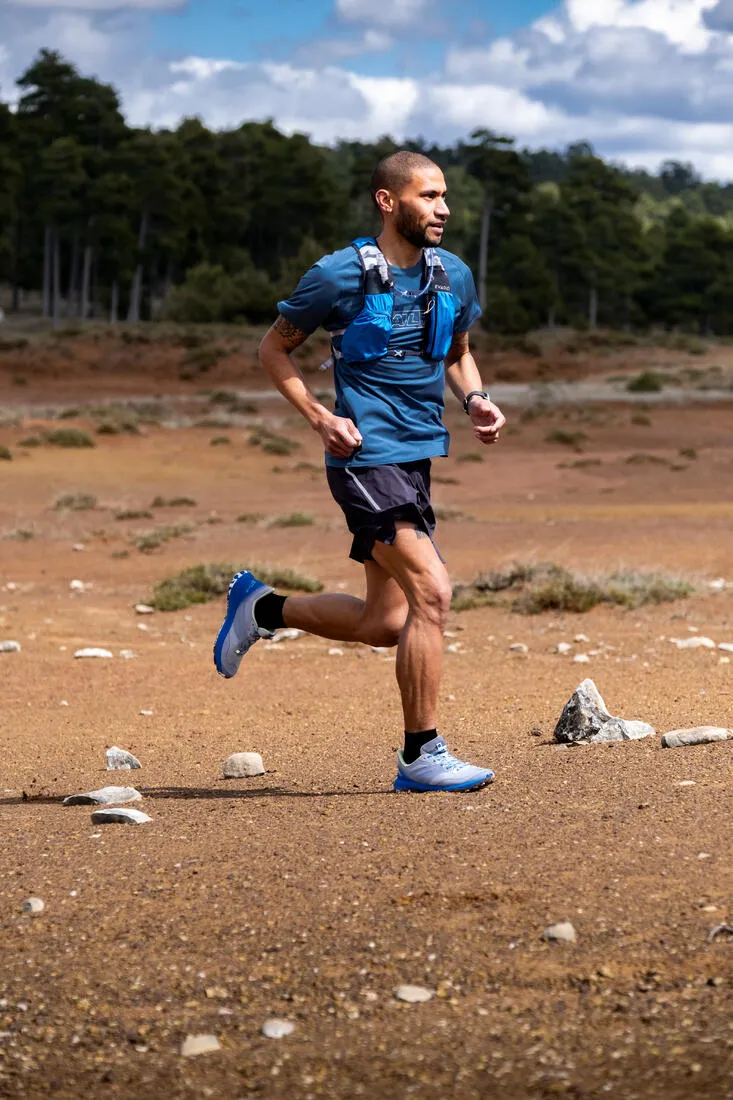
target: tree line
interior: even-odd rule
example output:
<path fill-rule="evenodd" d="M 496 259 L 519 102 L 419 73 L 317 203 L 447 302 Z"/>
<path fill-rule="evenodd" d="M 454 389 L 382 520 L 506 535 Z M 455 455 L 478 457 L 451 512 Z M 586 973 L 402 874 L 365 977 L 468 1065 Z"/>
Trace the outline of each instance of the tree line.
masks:
<path fill-rule="evenodd" d="M 305 134 L 284 135 L 269 121 L 212 132 L 197 118 L 184 119 L 174 131 L 129 127 L 113 86 L 83 75 L 57 52 L 43 50 L 19 80 L 16 107 L 0 102 L 0 282 L 8 288 L 11 311 L 33 298 L 56 324 L 99 318 L 131 323 L 161 317 L 184 321 L 266 321 L 274 315 L 276 301 L 290 292 L 302 272 L 322 254 L 377 228 L 367 186 L 376 161 L 399 146 L 387 136 L 374 143 L 343 141 L 330 148 L 313 144 Z M 511 138 L 481 128 L 466 139 L 444 148 L 419 139 L 402 145 L 432 157 L 445 170 L 452 213 L 445 245 L 462 256 L 474 271 L 489 331 L 517 333 L 544 325 L 603 326 L 640 329 L 652 326 L 721 335 L 733 334 L 733 186 L 702 181 L 690 165 L 667 161 L 655 175 L 606 162 L 585 142 L 561 152 L 519 150 Z"/>

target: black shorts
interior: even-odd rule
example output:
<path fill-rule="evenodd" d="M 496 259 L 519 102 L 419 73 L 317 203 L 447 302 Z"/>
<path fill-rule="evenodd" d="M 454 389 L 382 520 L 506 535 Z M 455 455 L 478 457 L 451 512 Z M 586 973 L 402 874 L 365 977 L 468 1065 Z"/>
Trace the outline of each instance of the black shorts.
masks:
<path fill-rule="evenodd" d="M 432 539 L 437 521 L 430 500 L 430 458 L 416 461 L 368 467 L 326 467 L 328 483 L 333 497 L 343 510 L 349 530 L 354 536 L 349 557 L 360 562 L 372 559 L 371 551 L 376 541 L 392 545 L 396 535 L 395 521 L 400 520 L 409 521 L 422 530 Z"/>

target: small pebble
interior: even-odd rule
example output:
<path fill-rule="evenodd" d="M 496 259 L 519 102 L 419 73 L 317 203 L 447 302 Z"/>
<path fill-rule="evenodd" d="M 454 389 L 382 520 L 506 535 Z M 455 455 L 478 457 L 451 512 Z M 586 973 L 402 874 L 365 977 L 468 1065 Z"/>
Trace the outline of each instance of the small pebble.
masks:
<path fill-rule="evenodd" d="M 689 780 L 679 781 L 678 786 L 683 787 L 690 787 L 696 785 L 696 781 Z"/>
<path fill-rule="evenodd" d="M 143 603 L 139 603 L 134 606 L 135 612 L 139 615 L 148 615 L 154 613 L 154 608 L 151 606 Z"/>
<path fill-rule="evenodd" d="M 86 545 L 82 543 L 75 543 L 72 547 L 73 551 L 78 552 L 84 552 L 86 549 Z"/>
<path fill-rule="evenodd" d="M 576 654 L 573 658 L 573 663 L 580 663 L 584 664 L 586 663 L 590 663 L 590 658 L 587 654 L 582 653 Z"/>
<path fill-rule="evenodd" d="M 590 643 L 590 638 L 586 634 L 582 633 L 578 633 L 573 640 L 577 643 Z"/>
<path fill-rule="evenodd" d="M 45 904 L 42 899 L 34 896 L 31 896 L 24 901 L 23 906 L 23 912 L 29 914 L 36 915 L 42 913 L 45 908 Z"/>
<path fill-rule="evenodd" d="M 223 764 L 223 774 L 225 778 L 238 778 L 253 777 L 265 774 L 264 764 L 260 754 L 252 752 L 233 753 Z"/>
<path fill-rule="evenodd" d="M 397 987 L 394 992 L 394 996 L 399 1000 L 408 1003 L 419 1003 L 426 1002 L 432 999 L 435 994 L 434 990 L 424 987 L 416 985 L 405 984 Z"/>
<path fill-rule="evenodd" d="M 573 648 L 571 643 L 563 642 L 558 642 L 554 649 L 554 652 L 561 655 L 565 655 L 569 653 Z"/>
<path fill-rule="evenodd" d="M 154 711 L 146 709 L 141 709 L 138 713 L 142 716 L 153 716 Z"/>
<path fill-rule="evenodd" d="M 100 658 L 109 659 L 113 658 L 113 654 L 106 649 L 94 647 L 88 647 L 76 651 L 74 655 L 75 658 Z"/>
<path fill-rule="evenodd" d="M 668 640 L 679 649 L 696 649 L 701 648 L 716 649 L 715 641 L 707 637 L 697 635 L 695 636 L 682 639 L 671 638 Z"/>
<path fill-rule="evenodd" d="M 75 591 L 84 592 L 88 586 L 84 582 L 78 579 L 75 579 L 70 582 L 70 590 Z"/>
<path fill-rule="evenodd" d="M 293 1033 L 296 1025 L 292 1022 L 284 1019 L 273 1018 L 265 1021 L 261 1029 L 264 1036 L 273 1039 L 278 1039 L 283 1038 Z"/>
<path fill-rule="evenodd" d="M 297 640 L 305 634 L 305 631 L 297 628 L 285 628 L 277 631 L 272 640 L 274 643 L 278 643 L 289 640 Z"/>
<path fill-rule="evenodd" d="M 328 655 L 335 656 L 341 656 L 345 654 L 342 648 L 336 647 L 332 647 L 328 649 Z"/>
<path fill-rule="evenodd" d="M 137 758 L 129 752 L 114 745 L 106 751 L 106 770 L 132 770 L 141 768 L 141 764 Z"/>
<path fill-rule="evenodd" d="M 516 642 L 509 646 L 509 651 L 520 654 L 525 655 L 529 653 L 529 647 L 525 644 L 520 642 Z"/>
<path fill-rule="evenodd" d="M 662 736 L 661 743 L 663 748 L 678 747 L 688 747 L 702 744 L 726 741 L 733 735 L 731 731 L 726 728 L 707 726 L 694 727 L 696 728 L 672 730 Z"/>
<path fill-rule="evenodd" d="M 577 938 L 575 929 L 570 922 L 562 922 L 548 927 L 542 932 L 542 938 L 551 941 L 575 942 Z"/>
<path fill-rule="evenodd" d="M 0 642 L 0 653 L 21 652 L 21 645 L 17 641 L 8 640 Z"/>
<path fill-rule="evenodd" d="M 129 649 L 120 650 L 119 656 L 124 659 L 133 659 L 137 656 L 135 652 Z"/>
<path fill-rule="evenodd" d="M 111 808 L 107 807 L 92 812 L 91 819 L 94 824 L 108 824 L 112 823 L 127 824 L 141 824 L 150 822 L 152 819 L 146 814 L 141 811 L 125 807 L 117 808 Z"/>
<path fill-rule="evenodd" d="M 462 642 L 454 642 L 456 643 L 451 643 L 446 647 L 446 651 L 452 653 L 462 653 Z"/>
<path fill-rule="evenodd" d="M 188 1035 L 181 1045 L 180 1055 L 184 1057 L 191 1057 L 220 1050 L 220 1044 L 216 1036 L 209 1034 L 200 1034 L 196 1035 Z"/>

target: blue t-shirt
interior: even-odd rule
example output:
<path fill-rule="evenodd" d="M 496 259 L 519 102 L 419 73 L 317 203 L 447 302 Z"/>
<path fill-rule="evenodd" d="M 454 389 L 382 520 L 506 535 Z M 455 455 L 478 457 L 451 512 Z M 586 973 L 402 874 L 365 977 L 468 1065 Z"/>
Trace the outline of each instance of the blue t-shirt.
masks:
<path fill-rule="evenodd" d="M 449 434 L 442 422 L 445 383 L 443 362 L 426 359 L 422 353 L 424 320 L 428 297 L 404 298 L 397 291 L 419 291 L 424 284 L 425 272 L 423 261 L 408 269 L 391 268 L 395 284 L 393 323 L 387 354 L 381 360 L 352 364 L 337 356 L 334 367 L 336 398 L 335 414 L 352 419 L 362 435 L 363 445 L 350 459 L 325 455 L 329 466 L 371 466 L 413 461 L 448 454 Z M 320 325 L 333 334 L 347 327 L 363 308 L 363 274 L 357 251 L 351 246 L 321 258 L 302 278 L 290 299 L 278 303 L 279 312 L 294 326 L 311 335 Z M 481 313 L 471 271 L 457 256 L 438 248 L 438 253 L 448 275 L 455 306 L 454 333 L 467 332 Z M 332 336 L 335 351 L 340 348 L 340 335 Z"/>

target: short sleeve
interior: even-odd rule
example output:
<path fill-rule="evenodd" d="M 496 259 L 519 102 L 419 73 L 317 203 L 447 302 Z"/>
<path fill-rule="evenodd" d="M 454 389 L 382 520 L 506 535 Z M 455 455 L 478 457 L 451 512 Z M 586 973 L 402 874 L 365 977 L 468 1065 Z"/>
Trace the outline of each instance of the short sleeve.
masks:
<path fill-rule="evenodd" d="M 459 311 L 454 324 L 454 333 L 461 334 L 468 331 L 483 313 L 479 303 L 473 276 L 468 266 L 462 265 L 460 286 L 456 289 L 460 290 L 460 304 Z"/>
<path fill-rule="evenodd" d="M 339 288 L 326 268 L 323 261 L 319 261 L 303 275 L 292 295 L 286 300 L 278 301 L 278 312 L 294 326 L 309 335 L 322 325 L 334 308 L 339 296 Z"/>

